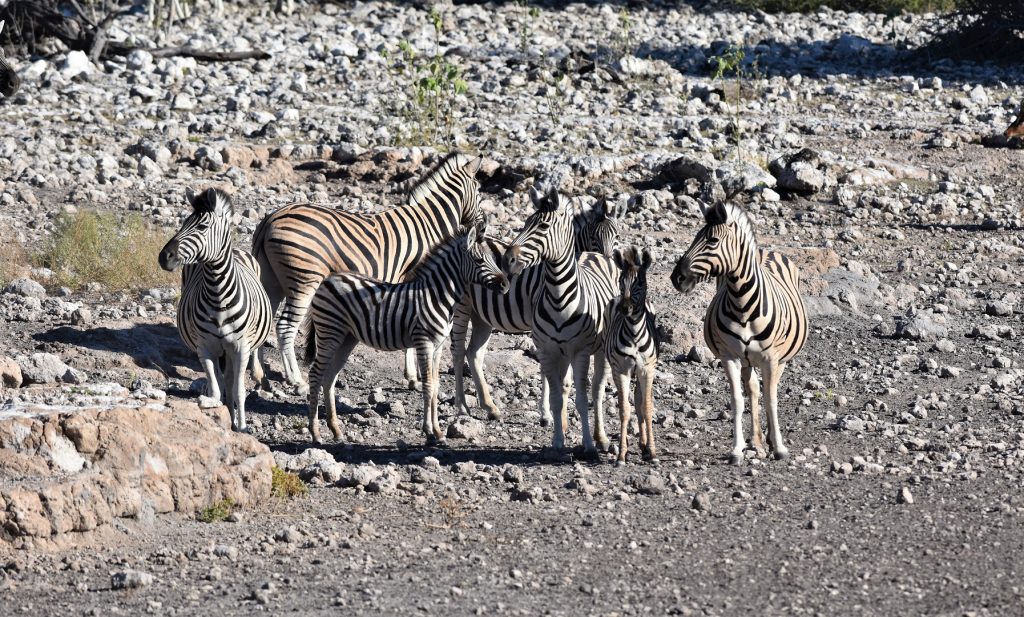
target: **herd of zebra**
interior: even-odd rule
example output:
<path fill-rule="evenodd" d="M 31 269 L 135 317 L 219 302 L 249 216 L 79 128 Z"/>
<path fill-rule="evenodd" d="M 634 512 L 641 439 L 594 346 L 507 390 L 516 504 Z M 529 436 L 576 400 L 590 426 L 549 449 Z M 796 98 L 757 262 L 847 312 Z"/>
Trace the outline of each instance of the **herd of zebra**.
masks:
<path fill-rule="evenodd" d="M 158 256 L 167 271 L 184 265 L 177 321 L 182 340 L 198 354 L 207 377 L 207 396 L 222 398 L 232 413 L 232 428 L 245 432 L 245 368 L 266 387 L 261 350 L 278 309 L 277 332 L 286 380 L 308 397 L 309 430 L 313 441 L 320 442 L 319 404 L 323 392 L 327 424 L 335 439 L 343 437 L 335 413 L 335 381 L 358 343 L 380 350 L 407 350 L 406 377 L 412 386 L 422 375 L 423 431 L 429 443 L 444 441 L 438 420 L 439 359 L 443 344 L 451 335 L 457 411 L 467 411 L 462 364 L 467 354 L 480 405 L 493 420 L 501 417 L 485 379 L 483 361 L 491 332 L 531 333 L 544 380 L 540 406 L 542 425 L 553 424 L 553 448 L 564 448 L 569 390 L 573 384 L 586 455 L 609 450 L 602 407 L 608 365 L 618 392 L 621 427 L 617 461 L 626 462 L 630 404 L 630 379 L 634 377 L 640 448 L 644 459 L 657 460 L 653 431 L 653 382 L 657 360 L 655 317 L 648 301 L 648 272 L 656 258 L 649 249 L 615 248 L 624 208 L 582 197 L 567 199 L 556 191 L 529 191 L 534 208 L 517 237 L 508 245 L 487 236 L 476 176 L 483 160 L 453 152 L 415 186 L 404 205 L 369 216 L 311 204 L 292 204 L 269 214 L 255 229 L 252 254 L 233 248 L 233 211 L 230 197 L 217 189 L 187 195 L 193 211 Z M 777 386 L 785 363 L 799 352 L 807 337 L 807 318 L 798 290 L 798 270 L 785 256 L 758 248 L 750 220 L 738 205 L 723 202 L 704 208 L 705 224 L 672 271 L 671 282 L 680 292 L 690 292 L 700 281 L 715 278 L 719 285 L 704 322 L 705 341 L 722 363 L 730 383 L 734 438 L 731 460 L 738 463 L 746 453 L 742 425 L 744 394 L 750 399 L 753 448 L 763 452 L 757 370 L 762 374 L 770 444 L 777 459 L 787 457 L 777 417 Z M 302 377 L 294 346 L 304 335 L 309 384 Z M 595 373 L 588 386 L 591 359 Z"/>

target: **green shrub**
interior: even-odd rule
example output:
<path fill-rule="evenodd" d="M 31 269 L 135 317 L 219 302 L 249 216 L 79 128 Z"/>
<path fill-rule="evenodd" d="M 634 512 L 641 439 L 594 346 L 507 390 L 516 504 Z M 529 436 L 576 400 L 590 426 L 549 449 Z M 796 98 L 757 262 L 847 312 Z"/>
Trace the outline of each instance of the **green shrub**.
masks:
<path fill-rule="evenodd" d="M 937 27 L 938 33 L 934 46 L 939 52 L 957 57 L 965 57 L 983 60 L 1000 60 L 1018 64 L 1020 56 L 1024 51 L 1024 3 L 1020 0 L 957 0 L 958 10 L 941 18 Z"/>
<path fill-rule="evenodd" d="M 223 522 L 234 512 L 235 504 L 232 499 L 228 498 L 215 503 L 209 507 L 199 511 L 197 514 L 197 520 L 206 523 Z"/>
<path fill-rule="evenodd" d="M 73 288 L 79 288 L 90 282 L 98 282 L 111 290 L 131 290 L 149 287 L 172 285 L 179 280 L 179 275 L 161 270 L 158 261 L 158 253 L 170 237 L 168 233 L 159 231 L 145 223 L 139 214 L 121 215 L 83 210 L 72 214 L 63 214 L 57 219 L 55 231 L 36 261 L 55 272 L 55 283 Z"/>
<path fill-rule="evenodd" d="M 289 499 L 308 494 L 308 487 L 296 474 L 284 471 L 275 465 L 272 469 L 272 487 L 271 494 L 275 497 L 282 499 Z"/>

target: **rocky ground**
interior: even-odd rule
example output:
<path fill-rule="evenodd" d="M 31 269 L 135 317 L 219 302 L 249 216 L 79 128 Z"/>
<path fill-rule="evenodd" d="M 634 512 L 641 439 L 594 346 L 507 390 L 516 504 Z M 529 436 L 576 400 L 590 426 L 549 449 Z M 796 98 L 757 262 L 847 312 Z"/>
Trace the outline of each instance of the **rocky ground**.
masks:
<path fill-rule="evenodd" d="M 833 13 L 793 16 L 580 6 L 531 10 L 517 5 L 442 7 L 439 38 L 425 11 L 402 4 L 368 2 L 303 11 L 284 19 L 242 8 L 219 20 L 205 14 L 158 40 L 139 16 L 119 20 L 110 35 L 139 43 L 268 50 L 273 59 L 216 65 L 137 54 L 95 65 L 55 45 L 47 58 L 15 58 L 24 90 L 0 106 L 0 223 L 8 256 L 45 245 L 59 213 L 91 208 L 138 212 L 157 227 L 174 228 L 184 210 L 184 187 L 223 186 L 235 194 L 243 247 L 263 214 L 298 199 L 372 212 L 391 205 L 436 156 L 408 103 L 414 92 L 409 76 L 394 68 L 401 40 L 428 56 L 436 45 L 461 70 L 469 91 L 453 99 L 453 139 L 459 147 L 488 157 L 480 178 L 498 236 L 510 237 L 528 210 L 526 189 L 536 181 L 629 202 L 621 240 L 657 249 L 651 296 L 665 339 L 655 393 L 660 464 L 552 460 L 541 452 L 551 434 L 537 424 L 539 383 L 528 337 L 494 336 L 488 374 L 505 422 L 453 416 L 450 371 L 442 373 L 442 417 L 452 427 L 449 448 L 426 449 L 419 429 L 420 395 L 403 387 L 398 355 L 357 350 L 342 377 L 344 442 L 310 449 L 303 400 L 280 384 L 280 360 L 271 352 L 274 390 L 249 395 L 255 437 L 311 485 L 309 496 L 240 509 L 229 522 L 203 523 L 188 514 L 120 518 L 55 550 L 40 541 L 0 542 L 0 613 L 40 614 L 330 613 L 557 614 L 864 614 L 1009 615 L 1020 611 L 1024 566 L 1024 386 L 1021 378 L 1022 154 L 999 136 L 1024 94 L 1020 69 L 919 58 L 910 52 L 927 40 L 923 18 Z M 173 287 L 120 293 L 96 284 L 62 290 L 45 269 L 24 269 L 0 293 L 0 422 L 26 410 L 144 399 L 176 404 L 197 398 L 198 363 L 176 338 Z M 797 258 L 813 323 L 807 346 L 783 376 L 780 418 L 793 458 L 783 463 L 751 456 L 739 468 L 726 464 L 731 435 L 724 375 L 701 343 L 700 325 L 711 287 L 680 297 L 667 276 L 701 223 L 696 196 L 741 188 L 763 243 Z M 713 79 L 706 63 L 732 43 L 746 48 L 742 78 Z M 619 429 L 611 391 L 605 402 L 613 440 Z M 12 515 L 4 537 L 24 532 Z"/>

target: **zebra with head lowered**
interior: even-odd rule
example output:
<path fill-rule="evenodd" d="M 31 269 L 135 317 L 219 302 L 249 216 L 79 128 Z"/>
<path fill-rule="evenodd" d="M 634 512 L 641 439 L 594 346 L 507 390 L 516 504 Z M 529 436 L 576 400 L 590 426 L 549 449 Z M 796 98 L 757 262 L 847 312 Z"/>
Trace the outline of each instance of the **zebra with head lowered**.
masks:
<path fill-rule="evenodd" d="M 501 413 L 493 401 L 484 373 L 484 358 L 488 341 L 493 330 L 510 334 L 523 334 L 531 332 L 535 293 L 542 287 L 543 265 L 537 265 L 525 269 L 521 274 L 510 279 L 510 291 L 506 294 L 500 294 L 479 285 L 472 285 L 465 299 L 456 309 L 451 348 L 455 379 L 455 408 L 469 413 L 465 397 L 463 360 L 467 355 L 466 334 L 470 323 L 473 327 L 468 349 L 471 376 L 474 380 L 480 406 L 487 411 L 489 419 L 501 419 Z M 591 204 L 582 197 L 571 201 L 574 251 L 578 258 L 588 251 L 595 251 L 606 256 L 610 255 L 618 235 L 618 221 L 624 213 L 624 206 L 609 206 L 603 198 Z M 543 379 L 543 391 L 540 402 L 541 426 L 547 426 L 552 419 L 547 390 L 547 381 Z M 489 240 L 500 253 L 504 253 L 508 245 L 495 240 Z M 593 259 L 593 255 L 588 255 L 585 260 Z"/>
<path fill-rule="evenodd" d="M 8 98 L 14 96 L 20 88 L 20 78 L 17 73 L 7 60 L 1 46 L 0 49 L 0 94 Z M 0 33 L 2 33 L 5 22 L 0 19 Z"/>
<path fill-rule="evenodd" d="M 405 205 L 371 215 L 354 214 L 328 207 L 306 204 L 296 204 L 284 207 L 267 216 L 258 226 L 253 236 L 253 253 L 260 263 L 263 283 L 275 312 L 283 299 L 285 304 L 277 326 L 286 379 L 303 393 L 307 391 L 294 352 L 296 332 L 320 283 L 333 273 L 352 272 L 388 282 L 398 282 L 431 250 L 455 234 L 463 226 L 477 224 L 482 218 L 479 202 L 479 186 L 475 178 L 482 162 L 482 157 L 472 158 L 453 152 L 414 187 Z M 407 354 L 406 377 L 414 383 L 416 376 Z"/>
<path fill-rule="evenodd" d="M 636 381 L 634 402 L 638 409 L 639 439 L 643 457 L 653 462 L 657 461 L 653 432 L 653 387 L 657 358 L 657 346 L 654 314 L 647 302 L 647 273 L 653 261 L 653 255 L 647 248 L 642 251 L 633 246 L 623 251 L 616 250 L 612 257 L 619 272 L 619 292 L 606 338 L 605 353 L 616 383 L 620 412 L 620 441 L 617 464 L 625 464 L 627 455 L 627 437 L 630 413 L 629 388 L 631 375 L 635 373 Z"/>
<path fill-rule="evenodd" d="M 433 250 L 403 284 L 383 282 L 353 273 L 340 273 L 328 277 L 314 294 L 308 319 L 303 324 L 303 330 L 310 330 L 307 339 L 307 357 L 314 356 L 309 373 L 309 429 L 314 442 L 320 442 L 318 411 L 320 391 L 324 393 L 328 426 L 336 440 L 342 438 L 335 407 L 335 383 L 350 354 L 359 342 L 379 350 L 399 350 L 414 347 L 423 379 L 423 429 L 428 441 L 443 441 L 438 415 L 439 355 L 452 327 L 454 309 L 470 283 L 479 283 L 499 293 L 508 292 L 508 281 L 497 266 L 498 253 L 483 237 L 483 228 L 471 227 L 468 232 L 458 234 Z"/>
<path fill-rule="evenodd" d="M 730 460 L 735 464 L 742 462 L 744 447 L 742 421 L 744 392 L 750 397 L 752 425 L 752 446 L 759 451 L 763 450 L 757 377 L 752 368 L 760 369 L 771 444 L 777 459 L 785 459 L 789 452 L 783 442 L 777 416 L 777 388 L 786 362 L 796 356 L 807 339 L 808 321 L 799 289 L 799 271 L 785 255 L 758 248 L 750 218 L 735 204 L 720 203 L 705 210 L 705 225 L 698 233 L 686 253 L 679 259 L 671 276 L 672 283 L 680 292 L 688 293 L 700 282 L 712 278 L 717 279 L 718 289 L 707 310 L 704 325 L 704 335 L 709 348 L 722 362 L 731 387 L 731 408 L 734 420 L 734 442 Z"/>
<path fill-rule="evenodd" d="M 230 196 L 212 188 L 199 194 L 187 193 L 193 212 L 159 254 L 160 266 L 169 271 L 183 265 L 182 292 L 177 311 L 177 323 L 180 336 L 187 346 L 198 354 L 207 376 L 207 395 L 220 400 L 222 388 L 224 401 L 232 413 L 232 425 L 235 430 L 246 431 L 244 371 L 250 362 L 257 382 L 265 378 L 257 352 L 269 336 L 273 314 L 269 300 L 259 280 L 259 266 L 250 255 L 233 249 L 233 208 Z"/>
<path fill-rule="evenodd" d="M 511 276 L 520 275 L 525 269 L 538 264 L 544 264 L 540 288 L 536 291 L 532 314 L 532 336 L 544 378 L 547 382 L 550 410 L 564 410 L 565 391 L 563 387 L 568 369 L 572 367 L 575 386 L 575 402 L 581 421 L 585 454 L 595 455 L 598 447 L 607 451 L 609 441 L 604 430 L 603 401 L 605 363 L 604 350 L 608 308 L 615 295 L 617 272 L 611 259 L 598 254 L 577 260 L 572 231 L 572 210 L 555 190 L 545 195 L 530 191 L 536 211 L 528 217 L 523 229 L 504 254 L 503 270 Z M 591 438 L 588 412 L 587 385 L 591 355 L 594 359 L 593 397 L 595 422 L 593 438 Z M 567 417 L 563 411 L 555 414 L 552 446 L 557 449 L 563 448 Z"/>

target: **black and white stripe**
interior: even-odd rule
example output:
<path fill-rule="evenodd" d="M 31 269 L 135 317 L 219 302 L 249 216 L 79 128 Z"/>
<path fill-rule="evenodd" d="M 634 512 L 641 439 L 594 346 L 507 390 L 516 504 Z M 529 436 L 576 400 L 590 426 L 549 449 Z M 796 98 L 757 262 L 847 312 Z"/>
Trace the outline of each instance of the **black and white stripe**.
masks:
<path fill-rule="evenodd" d="M 653 433 L 653 387 L 657 358 L 655 327 L 655 316 L 647 301 L 647 273 L 653 261 L 653 254 L 646 248 L 642 252 L 633 246 L 623 251 L 616 250 L 612 256 L 619 273 L 619 292 L 605 341 L 605 352 L 618 392 L 620 415 L 620 443 L 617 462 L 625 464 L 627 453 L 627 437 L 630 414 L 629 387 L 631 377 L 635 374 L 636 384 L 634 402 L 638 409 L 639 440 L 644 459 L 657 461 Z"/>
<path fill-rule="evenodd" d="M 17 73 L 7 60 L 2 48 L 0 48 L 0 95 L 9 98 L 16 94 L 20 87 L 20 78 Z M 2 33 L 5 22 L 0 19 L 0 33 Z"/>
<path fill-rule="evenodd" d="M 463 359 L 467 357 L 466 335 L 470 323 L 473 327 L 468 348 L 470 372 L 475 384 L 480 406 L 487 411 L 490 419 L 499 419 L 501 414 L 491 396 L 484 372 L 486 346 L 493 331 L 515 334 L 529 333 L 532 325 L 535 292 L 542 287 L 543 266 L 537 265 L 528 268 L 511 280 L 508 294 L 499 294 L 478 285 L 471 286 L 466 298 L 457 308 L 452 333 L 452 352 L 455 377 L 455 408 L 468 412 L 465 395 Z M 603 199 L 592 202 L 584 197 L 571 200 L 573 235 L 576 255 L 580 257 L 586 251 L 595 251 L 604 255 L 610 255 L 618 235 L 618 222 L 625 208 L 610 206 Z M 545 380 L 540 403 L 541 425 L 546 426 L 552 419 Z M 502 254 L 507 248 L 506 244 L 491 240 L 495 248 Z"/>
<path fill-rule="evenodd" d="M 259 266 L 251 256 L 233 249 L 233 208 L 230 196 L 211 188 L 198 195 L 187 192 L 193 212 L 159 254 L 160 266 L 169 271 L 183 265 L 182 292 L 177 311 L 177 322 L 180 335 L 185 344 L 197 353 L 207 375 L 207 394 L 220 400 L 222 388 L 224 402 L 231 409 L 233 429 L 246 431 L 244 370 L 250 362 L 256 381 L 264 380 L 263 371 L 258 357 L 259 349 L 269 337 L 273 315 L 269 300 L 259 280 Z"/>
<path fill-rule="evenodd" d="M 359 342 L 379 350 L 395 350 L 415 348 L 419 367 L 423 376 L 423 393 L 424 405 L 423 430 L 429 441 L 443 441 L 444 436 L 439 427 L 437 398 L 439 357 L 444 341 L 450 334 L 455 306 L 463 297 L 468 284 L 475 282 L 503 292 L 508 290 L 508 281 L 497 266 L 498 255 L 484 239 L 482 231 L 473 226 L 467 233 L 457 235 L 434 250 L 403 284 L 383 282 L 353 273 L 334 274 L 325 280 L 313 297 L 306 327 L 312 327 L 308 340 L 307 357 L 314 355 L 309 374 L 309 428 L 314 441 L 320 442 L 319 423 L 317 418 L 320 390 L 324 392 L 328 426 L 336 439 L 342 438 L 335 411 L 335 383 L 351 352 Z"/>
<path fill-rule="evenodd" d="M 296 332 L 320 283 L 332 273 L 352 272 L 389 282 L 399 282 L 428 252 L 454 235 L 462 226 L 476 224 L 483 218 L 479 206 L 479 186 L 475 178 L 482 160 L 455 153 L 447 157 L 413 189 L 405 205 L 371 215 L 355 214 L 324 206 L 296 204 L 279 209 L 264 219 L 256 229 L 253 240 L 253 252 L 262 267 L 262 280 L 275 311 L 284 299 L 284 305 L 277 327 L 286 378 L 302 392 L 306 390 L 294 352 Z M 408 374 L 411 368 L 407 361 L 407 377 L 415 382 L 415 374 Z"/>
<path fill-rule="evenodd" d="M 547 382 L 551 410 L 562 410 L 554 415 L 553 447 L 562 449 L 567 420 L 564 403 L 567 392 L 563 389 L 569 366 L 573 368 L 576 407 L 581 419 L 585 453 L 596 454 L 595 444 L 606 450 L 609 442 L 604 430 L 603 399 L 605 363 L 604 350 L 608 307 L 614 298 L 617 272 L 610 258 L 595 254 L 578 260 L 575 253 L 572 226 L 572 211 L 558 193 L 553 191 L 545 195 L 530 191 L 536 210 L 527 220 L 522 231 L 505 252 L 503 268 L 508 275 L 518 275 L 531 266 L 543 264 L 542 286 L 535 292 L 532 322 L 532 334 L 543 376 Z M 595 422 L 593 438 L 591 438 L 588 411 L 587 384 L 591 355 L 594 359 L 593 397 Z"/>
<path fill-rule="evenodd" d="M 783 443 L 777 416 L 777 387 L 786 362 L 798 354 L 807 339 L 808 323 L 799 288 L 799 271 L 784 254 L 759 249 L 749 217 L 737 205 L 720 203 L 712 208 L 705 209 L 705 226 L 698 232 L 689 249 L 679 260 L 672 274 L 672 282 L 680 292 L 689 292 L 702 280 L 717 278 L 718 289 L 707 311 L 704 326 L 705 339 L 710 349 L 722 362 L 731 386 L 731 403 L 734 420 L 734 441 L 731 457 L 734 464 L 742 461 L 744 446 L 742 419 L 744 390 L 751 399 L 752 445 L 759 450 L 763 449 L 757 377 L 752 368 L 760 369 L 771 443 L 777 459 L 785 459 L 789 452 Z"/>

